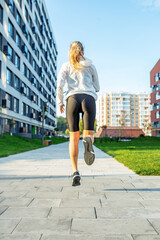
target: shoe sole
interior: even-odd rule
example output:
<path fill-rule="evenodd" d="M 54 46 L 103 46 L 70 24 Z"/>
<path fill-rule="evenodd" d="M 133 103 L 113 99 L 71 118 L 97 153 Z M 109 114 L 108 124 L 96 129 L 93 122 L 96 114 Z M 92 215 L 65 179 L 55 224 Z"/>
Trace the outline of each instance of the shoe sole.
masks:
<path fill-rule="evenodd" d="M 92 141 L 90 137 L 86 137 L 83 139 L 84 149 L 85 149 L 84 154 L 84 159 L 87 165 L 92 165 L 95 159 L 95 154 L 93 148 Z"/>
<path fill-rule="evenodd" d="M 80 176 L 75 176 L 73 179 L 72 186 L 79 186 L 80 184 L 80 180 L 81 180 Z"/>

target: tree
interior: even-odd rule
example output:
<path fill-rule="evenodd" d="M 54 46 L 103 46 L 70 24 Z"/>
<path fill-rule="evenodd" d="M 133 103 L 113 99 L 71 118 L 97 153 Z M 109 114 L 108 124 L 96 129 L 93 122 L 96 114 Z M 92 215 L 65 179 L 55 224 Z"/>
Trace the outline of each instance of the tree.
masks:
<path fill-rule="evenodd" d="M 66 129 L 65 134 L 68 135 L 69 135 L 69 129 Z"/>
<path fill-rule="evenodd" d="M 81 135 L 83 132 L 83 120 L 81 118 L 79 121 L 79 129 Z"/>
<path fill-rule="evenodd" d="M 57 125 L 58 131 L 62 131 L 64 134 L 67 128 L 68 128 L 67 119 L 63 117 L 62 118 L 61 116 L 57 118 Z"/>

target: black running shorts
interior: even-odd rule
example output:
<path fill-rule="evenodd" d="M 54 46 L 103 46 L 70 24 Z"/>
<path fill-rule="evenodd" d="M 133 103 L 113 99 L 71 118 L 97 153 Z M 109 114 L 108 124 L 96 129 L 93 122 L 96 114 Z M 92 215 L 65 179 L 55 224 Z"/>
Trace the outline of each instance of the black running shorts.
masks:
<path fill-rule="evenodd" d="M 69 96 L 67 100 L 66 111 L 66 115 L 69 128 L 69 131 L 72 132 L 79 131 L 79 114 L 82 113 L 83 125 L 83 129 L 86 130 L 94 130 L 94 126 L 96 110 L 95 98 L 87 94 L 75 94 L 70 96 Z"/>

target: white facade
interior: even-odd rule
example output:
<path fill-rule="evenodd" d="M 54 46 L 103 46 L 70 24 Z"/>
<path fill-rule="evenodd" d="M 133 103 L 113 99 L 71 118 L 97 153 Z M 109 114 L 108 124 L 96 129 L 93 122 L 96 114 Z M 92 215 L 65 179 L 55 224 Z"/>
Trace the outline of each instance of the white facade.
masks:
<path fill-rule="evenodd" d="M 7 129 L 8 123 L 8 119 L 13 120 L 14 123 L 13 132 L 18 133 L 20 132 L 34 134 L 39 134 L 42 124 L 40 120 L 40 112 L 47 102 L 48 110 L 44 126 L 47 132 L 53 133 L 56 122 L 56 103 L 57 53 L 58 55 L 55 39 L 45 4 L 44 0 L 39 1 L 37 0 L 31 1 L 33 0 L 2 0 L 0 3 L 0 95 L 1 117 L 1 122 L 3 118 L 3 127 Z"/>
<path fill-rule="evenodd" d="M 145 128 L 151 123 L 151 118 L 150 113 L 151 109 L 150 102 L 150 94 L 148 93 L 141 93 L 133 94 L 125 92 L 114 92 L 112 93 L 107 93 L 99 96 L 98 100 L 99 108 L 99 112 L 97 122 L 98 128 L 102 126 L 117 126 L 122 125 L 130 127 L 132 126 L 136 126 L 141 128 L 148 135 L 150 135 L 150 131 L 147 130 L 147 133 Z"/>

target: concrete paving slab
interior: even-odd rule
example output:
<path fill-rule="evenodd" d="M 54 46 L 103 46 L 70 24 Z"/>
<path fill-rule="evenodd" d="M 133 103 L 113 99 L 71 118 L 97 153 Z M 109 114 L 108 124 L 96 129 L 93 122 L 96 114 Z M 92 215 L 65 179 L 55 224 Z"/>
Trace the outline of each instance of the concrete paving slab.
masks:
<path fill-rule="evenodd" d="M 46 218 L 48 215 L 50 211 L 50 207 L 44 207 L 46 208 L 42 207 L 44 208 L 36 207 L 25 207 L 27 208 L 19 207 L 9 207 L 5 212 L 0 215 L 0 219 L 10 219 L 15 218 L 13 219 L 19 218 L 17 219 L 26 218 Z"/>
<path fill-rule="evenodd" d="M 34 199 L 29 206 L 30 207 L 38 207 L 36 208 L 43 207 L 47 207 L 45 206 L 52 207 L 59 207 L 61 200 L 62 199 Z"/>
<path fill-rule="evenodd" d="M 69 234 L 70 231 L 71 219 L 65 220 L 67 219 L 61 220 L 62 219 L 58 220 L 48 219 L 35 219 L 29 218 L 31 219 L 25 218 L 27 219 L 22 219 L 20 223 L 18 225 L 14 230 L 14 233 L 38 233 L 59 234 L 63 233 L 64 234 Z"/>
<path fill-rule="evenodd" d="M 135 192 L 131 192 L 122 191 L 118 192 L 106 192 L 104 193 L 107 200 L 116 200 L 118 199 L 119 201 L 128 200 L 128 201 L 133 200 L 135 199 L 139 201 L 139 200 L 143 200 L 142 196 L 139 193 Z"/>
<path fill-rule="evenodd" d="M 0 215 L 4 213 L 8 208 L 8 206 L 2 205 L 4 206 L 0 206 Z"/>
<path fill-rule="evenodd" d="M 149 221 L 156 231 L 158 235 L 159 233 L 160 235 L 160 219 L 153 218 L 152 220 L 152 218 L 148 218 Z"/>
<path fill-rule="evenodd" d="M 68 208 L 70 207 L 64 208 L 52 208 L 49 214 L 48 218 L 62 219 L 69 218 L 69 217 L 72 218 L 80 218 L 95 219 L 95 211 L 93 207 L 92 208 L 90 207 L 86 208 L 82 207 L 77 208 L 73 206 L 74 207 Z"/>
<path fill-rule="evenodd" d="M 40 234 L 30 234 L 26 233 L 28 234 L 4 234 L 0 235 L 0 240 L 25 240 L 23 239 L 28 240 L 39 240 L 41 236 Z"/>
<path fill-rule="evenodd" d="M 98 240 L 96 239 L 105 240 L 133 240 L 133 238 L 132 237 L 128 235 L 129 236 L 125 235 L 107 235 L 107 234 L 104 236 L 103 237 L 100 233 L 98 236 L 82 235 L 67 235 L 69 236 L 65 235 L 66 236 L 62 235 L 43 235 L 41 240 L 55 240 L 53 239 L 60 240 Z"/>
<path fill-rule="evenodd" d="M 25 197 L 21 198 L 13 197 L 11 198 L 10 196 L 9 198 L 5 198 L 4 201 L 3 200 L 0 204 L 0 206 L 7 205 L 5 206 L 15 207 L 19 207 L 28 206 L 32 200 L 32 198 L 23 198 Z"/>
<path fill-rule="evenodd" d="M 133 234 L 132 237 L 133 235 L 133 240 L 160 240 L 160 236 L 156 235 L 157 236 L 153 235 L 137 235 Z"/>
<path fill-rule="evenodd" d="M 151 208 L 129 207 L 113 207 L 107 206 L 109 207 L 96 208 L 97 218 L 101 218 L 116 219 L 128 219 L 137 218 L 142 219 L 153 218 L 160 219 L 160 209 L 158 208 Z"/>
<path fill-rule="evenodd" d="M 72 170 L 68 150 L 68 143 L 62 144 L 32 151 L 0 159 L 1 168 L 0 185 L 0 210 L 1 208 L 0 226 L 1 232 L 0 237 L 6 237 L 6 240 L 15 240 L 17 235 L 17 240 L 22 239 L 26 240 L 31 239 L 37 240 L 37 235 L 40 240 L 51 239 L 90 240 L 105 239 L 112 240 L 133 240 L 133 233 L 135 237 L 157 237 L 159 232 L 160 209 L 158 201 L 160 198 L 160 190 L 159 188 L 160 176 L 139 176 L 97 148 L 95 148 L 96 156 L 96 162 L 91 166 L 85 165 L 83 158 L 83 146 L 81 141 L 79 147 L 79 169 L 82 176 L 81 186 L 75 187 L 71 187 L 72 179 Z M 4 222 L 2 228 L 1 225 L 2 220 Z"/>
<path fill-rule="evenodd" d="M 80 207 L 81 209 L 81 207 L 85 208 L 90 207 L 101 207 L 100 201 L 97 199 L 87 199 L 87 202 L 86 199 L 77 199 L 76 201 L 73 199 L 62 199 L 61 204 L 60 202 L 60 207 L 64 208 L 65 207 L 78 207 L 76 208 Z"/>
<path fill-rule="evenodd" d="M 16 227 L 20 221 L 20 219 L 0 219 L 0 234 L 4 234 L 5 233 L 9 234 L 12 233 L 12 232 Z"/>
<path fill-rule="evenodd" d="M 57 191 L 53 192 L 47 192 L 49 191 L 41 192 L 30 192 L 26 194 L 26 197 L 34 198 L 39 199 L 59 199 L 64 198 L 77 199 L 78 197 L 78 191 L 74 191 L 72 188 L 73 192 L 69 191 L 68 193 L 68 191 L 56 192 Z"/>
<path fill-rule="evenodd" d="M 123 201 L 111 200 L 107 200 L 107 199 L 105 200 L 104 197 L 101 201 L 102 205 L 102 207 L 104 207 L 119 208 L 117 207 L 121 208 L 125 207 L 132 208 L 130 207 L 134 208 L 136 207 L 140 208 L 144 208 L 144 207 L 141 203 L 141 202 L 135 199 L 135 200 L 133 199 L 128 201 L 128 200 L 123 199 Z"/>
<path fill-rule="evenodd" d="M 108 219 L 103 220 L 101 219 L 73 219 L 71 230 L 71 233 L 76 234 L 84 234 L 89 233 L 87 234 L 93 235 L 97 233 L 98 232 L 102 234 L 150 234 L 157 234 L 153 227 L 151 226 L 147 220 L 143 219 Z"/>

